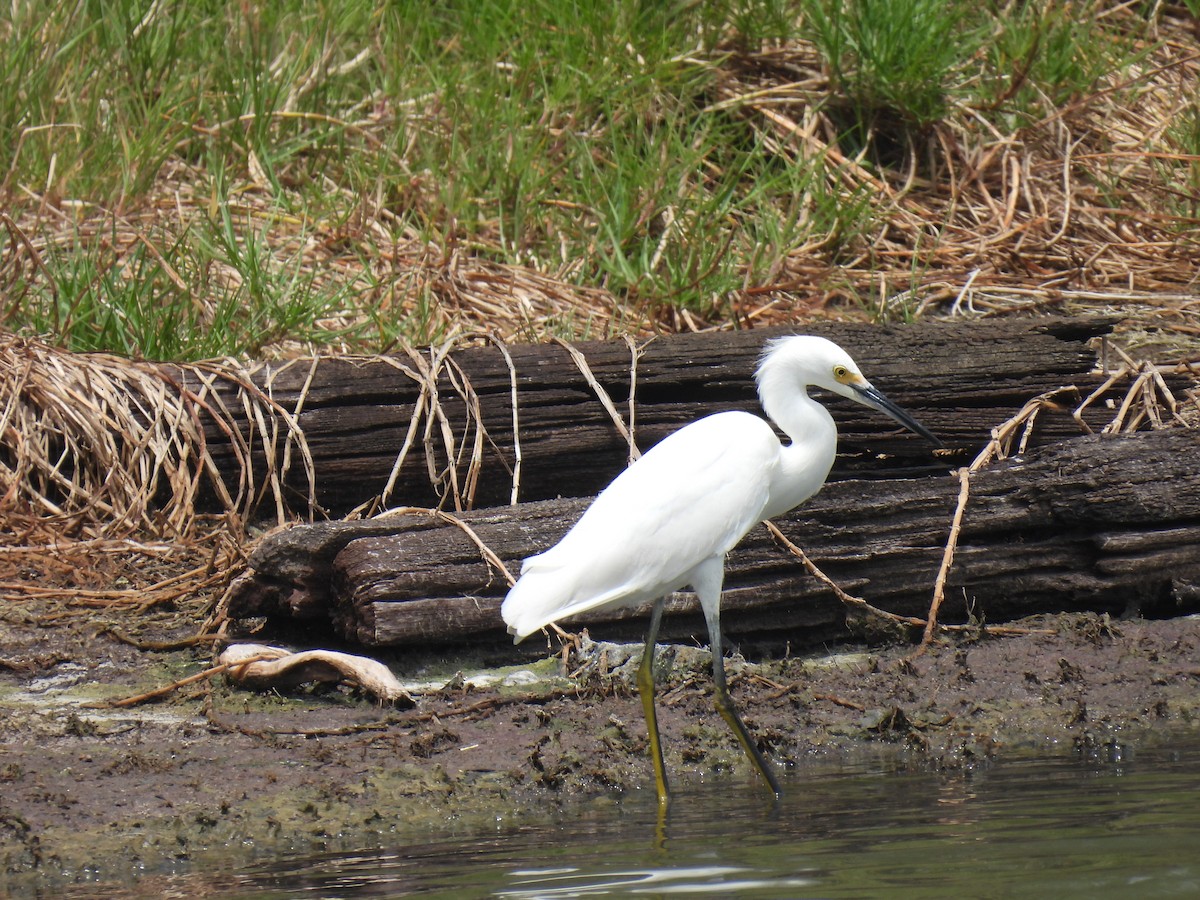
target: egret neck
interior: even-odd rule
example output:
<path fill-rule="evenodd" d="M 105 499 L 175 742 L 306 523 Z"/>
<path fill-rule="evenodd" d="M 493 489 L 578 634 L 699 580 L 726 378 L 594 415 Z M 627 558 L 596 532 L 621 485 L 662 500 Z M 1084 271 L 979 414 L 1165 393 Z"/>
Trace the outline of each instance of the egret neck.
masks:
<path fill-rule="evenodd" d="M 771 480 L 770 495 L 763 515 L 764 521 L 787 512 L 817 492 L 824 483 L 836 457 L 837 433 L 833 418 L 824 406 L 809 396 L 805 385 L 798 385 L 788 372 L 775 372 L 768 358 L 757 374 L 760 403 L 767 415 L 791 442 L 781 447 L 778 467 Z"/>

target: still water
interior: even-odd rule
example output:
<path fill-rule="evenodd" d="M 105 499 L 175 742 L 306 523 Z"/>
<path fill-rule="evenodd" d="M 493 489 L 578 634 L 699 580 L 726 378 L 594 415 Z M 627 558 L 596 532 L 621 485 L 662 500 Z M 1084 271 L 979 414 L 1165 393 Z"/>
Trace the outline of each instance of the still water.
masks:
<path fill-rule="evenodd" d="M 209 897 L 280 898 L 436 897 L 563 898 L 608 896 L 794 898 L 929 897 L 1200 897 L 1200 744 L 1151 749 L 1110 748 L 1096 756 L 1073 755 L 982 763 L 954 771 L 903 770 L 881 758 L 850 766 L 810 766 L 784 780 L 785 799 L 776 806 L 765 800 L 760 784 L 731 777 L 679 788 L 667 821 L 658 823 L 652 792 L 595 800 L 553 813 L 500 817 L 483 832 L 411 835 L 379 850 L 265 859 L 242 868 L 172 877 L 176 890 L 196 888 Z"/>

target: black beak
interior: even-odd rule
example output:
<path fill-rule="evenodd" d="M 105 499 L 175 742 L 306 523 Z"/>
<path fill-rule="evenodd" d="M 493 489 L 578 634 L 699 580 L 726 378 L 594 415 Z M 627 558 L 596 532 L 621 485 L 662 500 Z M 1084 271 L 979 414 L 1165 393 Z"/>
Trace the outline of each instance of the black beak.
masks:
<path fill-rule="evenodd" d="M 856 392 L 861 403 L 882 412 L 909 430 L 921 436 L 938 448 L 944 447 L 941 441 L 905 411 L 890 400 L 873 386 L 867 385 L 849 384 Z"/>

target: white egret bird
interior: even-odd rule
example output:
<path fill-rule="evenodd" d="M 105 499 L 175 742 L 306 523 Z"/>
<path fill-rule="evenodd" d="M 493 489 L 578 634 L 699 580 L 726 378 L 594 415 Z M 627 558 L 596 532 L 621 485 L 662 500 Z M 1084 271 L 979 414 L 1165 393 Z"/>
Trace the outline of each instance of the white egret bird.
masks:
<path fill-rule="evenodd" d="M 837 431 L 832 416 L 806 392 L 810 386 L 826 389 L 884 413 L 936 445 L 940 444 L 931 433 L 869 383 L 848 354 L 835 343 L 817 336 L 790 336 L 768 342 L 755 375 L 761 406 L 791 442 L 783 445 L 768 422 L 746 411 L 716 413 L 688 425 L 658 443 L 610 484 L 556 546 L 524 561 L 520 577 L 502 604 L 502 616 L 517 641 L 558 620 L 592 610 L 654 602 L 638 678 L 660 806 L 667 806 L 668 790 L 654 702 L 653 656 L 666 595 L 689 585 L 699 597 L 710 638 L 716 708 L 730 726 L 748 758 L 777 797 L 781 789 L 736 710 L 727 690 L 721 643 L 720 606 L 726 554 L 757 524 L 792 509 L 822 488 L 836 456 Z"/>

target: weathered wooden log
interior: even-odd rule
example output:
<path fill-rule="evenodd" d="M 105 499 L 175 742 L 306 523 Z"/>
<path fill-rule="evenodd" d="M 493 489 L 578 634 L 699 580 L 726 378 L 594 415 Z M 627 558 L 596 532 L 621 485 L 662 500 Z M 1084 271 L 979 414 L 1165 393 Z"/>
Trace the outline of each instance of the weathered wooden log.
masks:
<path fill-rule="evenodd" d="M 997 622 L 1043 611 L 1088 610 L 1117 613 L 1133 606 L 1150 613 L 1180 613 L 1200 609 L 1200 435 L 1182 429 L 1123 436 L 1091 436 L 1032 451 L 1027 458 L 1001 462 L 974 475 L 942 619 L 975 616 Z M 258 549 L 230 607 L 234 616 L 293 613 L 330 616 L 343 636 L 371 647 L 454 641 L 498 641 L 504 638 L 498 607 L 507 583 L 481 553 L 481 542 L 515 573 L 520 559 L 554 544 L 588 504 L 572 499 L 464 513 L 470 531 L 426 514 L 365 522 L 296 527 Z M 844 588 L 889 611 L 921 617 L 927 610 L 959 489 L 958 477 L 835 482 L 780 522 L 783 531 Z M 804 645 L 846 636 L 846 610 L 761 528 L 752 531 L 728 559 L 723 623 L 733 637 L 757 636 Z M 703 625 L 690 594 L 670 598 L 663 631 L 670 636 L 704 635 Z M 636 637 L 645 610 L 594 613 L 579 619 L 607 637 Z"/>
<path fill-rule="evenodd" d="M 500 348 L 488 345 L 454 351 L 436 368 L 427 353 L 418 358 L 294 360 L 282 365 L 266 364 L 252 376 L 259 388 L 283 409 L 294 410 L 314 462 L 316 503 L 330 514 L 346 512 L 383 492 L 423 394 L 436 384 L 437 404 L 445 420 L 421 418 L 388 503 L 455 508 L 450 473 L 464 495 L 474 478 L 473 499 L 462 505 L 482 507 L 509 503 L 517 461 L 512 402 L 515 384 L 521 465 L 518 483 L 520 500 L 593 495 L 618 474 L 628 460 L 627 444 L 564 346 L 546 344 Z M 1111 319 L 1040 319 L 929 323 L 893 328 L 855 324 L 814 324 L 808 329 L 844 344 L 876 384 L 959 452 L 941 463 L 968 462 L 986 441 L 990 431 L 1034 395 L 1071 383 L 1087 391 L 1101 381 L 1094 373 L 1097 352 L 1087 342 L 1112 330 Z M 644 348 L 636 367 L 636 441 L 643 450 L 695 417 L 726 409 L 758 410 L 752 374 L 764 341 L 785 330 L 660 337 Z M 946 470 L 899 430 L 882 427 L 877 416 L 839 398 L 829 403 L 841 431 L 840 457 L 831 478 L 892 478 L 934 474 Z M 632 368 L 630 347 L 610 340 L 576 345 L 622 415 L 627 417 Z M 241 475 L 229 438 L 210 422 L 208 450 L 230 484 Z M 1080 430 L 1066 418 L 1044 421 L 1033 436 L 1033 447 L 1075 435 Z M 284 481 L 302 510 L 311 486 L 295 452 Z M 215 387 L 233 417 L 243 411 L 233 385 L 218 382 Z M 466 454 L 447 467 L 445 434 Z M 257 442 L 254 469 L 260 476 L 270 467 Z M 1092 424 L 1103 425 L 1107 414 L 1099 405 L 1090 412 Z M 478 440 L 478 469 L 472 477 L 470 458 Z M 179 380 L 195 388 L 195 377 L 181 371 Z"/>

